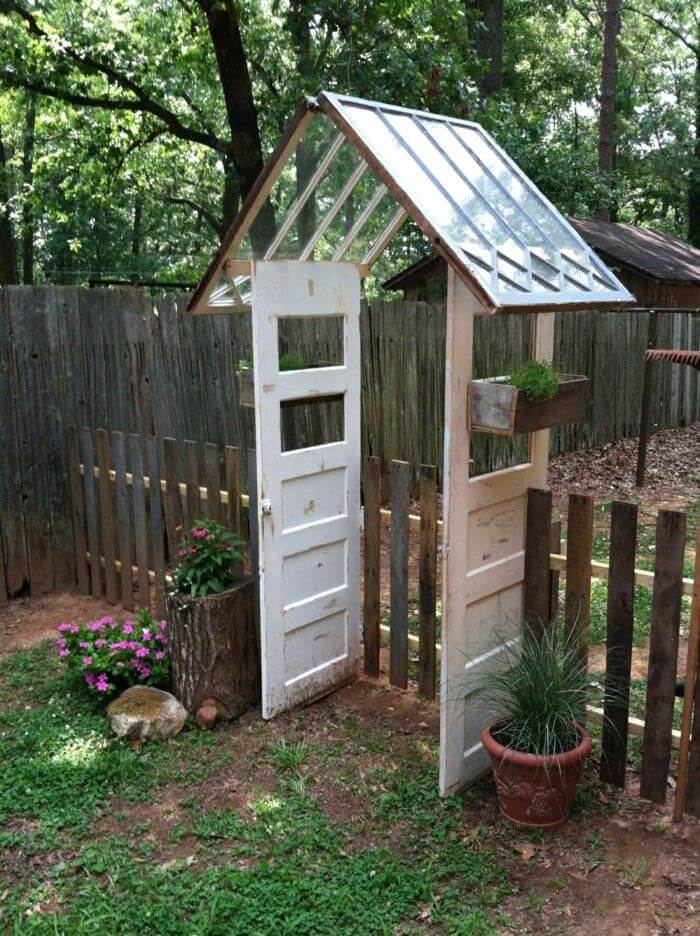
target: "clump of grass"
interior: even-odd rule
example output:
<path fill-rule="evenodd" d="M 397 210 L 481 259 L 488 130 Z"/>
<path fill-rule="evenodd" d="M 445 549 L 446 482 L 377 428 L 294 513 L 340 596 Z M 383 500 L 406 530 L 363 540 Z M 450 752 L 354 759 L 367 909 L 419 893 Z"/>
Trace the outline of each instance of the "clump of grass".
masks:
<path fill-rule="evenodd" d="M 533 402 L 542 402 L 553 398 L 556 394 L 559 381 L 559 375 L 547 362 L 526 361 L 508 376 L 507 383 L 515 387 L 526 395 L 527 399 Z"/>
<path fill-rule="evenodd" d="M 597 676 L 589 673 L 579 654 L 579 646 L 575 628 L 568 630 L 561 626 L 544 629 L 543 634 L 527 624 L 523 625 L 521 648 L 509 641 L 503 645 L 501 666 L 495 671 L 484 676 L 477 686 L 476 692 L 491 706 L 500 719 L 492 732 L 497 741 L 512 750 L 544 756 L 556 755 L 571 750 L 579 744 L 580 736 L 577 723 L 581 720 L 587 700 L 599 689 Z"/>
<path fill-rule="evenodd" d="M 310 753 L 310 747 L 305 741 L 293 742 L 288 741 L 284 736 L 270 746 L 270 753 L 274 764 L 279 771 L 297 771 Z"/>
<path fill-rule="evenodd" d="M 290 352 L 288 352 L 281 355 L 279 359 L 279 371 L 285 371 L 304 369 L 306 366 L 302 358 L 297 354 Z"/>

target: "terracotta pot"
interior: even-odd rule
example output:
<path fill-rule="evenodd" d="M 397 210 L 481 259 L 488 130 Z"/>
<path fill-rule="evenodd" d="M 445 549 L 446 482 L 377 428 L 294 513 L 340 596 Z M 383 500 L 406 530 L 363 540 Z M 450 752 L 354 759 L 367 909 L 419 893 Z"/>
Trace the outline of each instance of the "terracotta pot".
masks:
<path fill-rule="evenodd" d="M 543 756 L 518 752 L 503 746 L 493 736 L 491 732 L 495 724 L 485 727 L 480 739 L 491 759 L 498 793 L 500 812 L 513 825 L 523 828 L 554 829 L 565 821 L 584 762 L 591 749 L 590 737 L 584 729 L 579 726 L 581 741 L 577 747 L 560 755 Z"/>

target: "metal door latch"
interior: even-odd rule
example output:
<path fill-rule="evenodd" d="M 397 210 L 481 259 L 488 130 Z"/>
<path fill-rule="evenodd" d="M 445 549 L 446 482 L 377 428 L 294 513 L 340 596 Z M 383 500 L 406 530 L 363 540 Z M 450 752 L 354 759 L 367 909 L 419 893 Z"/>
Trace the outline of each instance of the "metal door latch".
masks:
<path fill-rule="evenodd" d="M 272 503 L 268 498 L 264 498 L 261 502 L 261 510 L 263 516 L 271 515 L 272 511 Z"/>

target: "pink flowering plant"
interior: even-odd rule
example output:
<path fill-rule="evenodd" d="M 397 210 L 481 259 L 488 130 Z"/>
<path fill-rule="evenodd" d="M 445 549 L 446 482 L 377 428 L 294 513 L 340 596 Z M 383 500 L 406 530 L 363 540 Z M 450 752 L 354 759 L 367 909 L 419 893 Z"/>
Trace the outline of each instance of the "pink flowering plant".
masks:
<path fill-rule="evenodd" d="M 197 521 L 181 544 L 177 554 L 179 560 L 172 570 L 172 592 L 176 594 L 180 593 L 198 597 L 219 593 L 232 586 L 239 577 L 244 556 L 240 550 L 242 543 L 232 532 L 213 520 Z"/>
<path fill-rule="evenodd" d="M 167 681 L 169 670 L 169 655 L 165 621 L 155 622 L 148 611 L 143 611 L 134 619 L 118 620 L 109 615 L 81 625 L 63 623 L 58 626 L 59 635 L 56 645 L 58 656 L 82 676 L 87 686 L 94 692 L 105 696 L 135 684 L 157 685 Z"/>

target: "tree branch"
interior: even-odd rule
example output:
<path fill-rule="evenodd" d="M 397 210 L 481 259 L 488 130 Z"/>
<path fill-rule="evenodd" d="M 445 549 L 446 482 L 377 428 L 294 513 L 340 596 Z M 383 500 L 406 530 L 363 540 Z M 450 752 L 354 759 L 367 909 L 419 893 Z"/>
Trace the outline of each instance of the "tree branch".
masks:
<path fill-rule="evenodd" d="M 164 196 L 166 201 L 172 204 L 190 208 L 198 213 L 203 217 L 216 233 L 217 237 L 221 237 L 222 229 L 222 220 L 216 216 L 213 212 L 191 199 L 186 197 Z"/>
<path fill-rule="evenodd" d="M 658 26 L 673 35 L 695 55 L 700 55 L 700 46 L 689 41 L 681 31 L 681 30 L 662 20 L 653 15 L 628 4 L 623 4 L 622 9 L 635 13 L 653 22 Z"/>
<path fill-rule="evenodd" d="M 135 100 L 105 96 L 94 96 L 67 91 L 44 83 L 21 79 L 6 70 L 1 79 L 10 86 L 23 88 L 79 106 L 100 107 L 111 110 L 123 110 L 133 112 L 147 112 L 160 119 L 174 136 L 203 145 L 225 154 L 230 151 L 230 142 L 222 139 L 210 132 L 198 130 L 183 123 L 178 115 L 150 96 L 147 91 L 108 63 L 98 61 L 85 51 L 77 52 L 66 42 L 62 47 L 62 53 L 81 69 L 97 74 L 126 91 L 134 95 Z M 39 24 L 35 16 L 14 0 L 0 0 L 0 10 L 10 14 L 14 13 L 22 20 L 33 37 L 49 48 L 50 53 L 55 57 L 51 37 Z"/>

